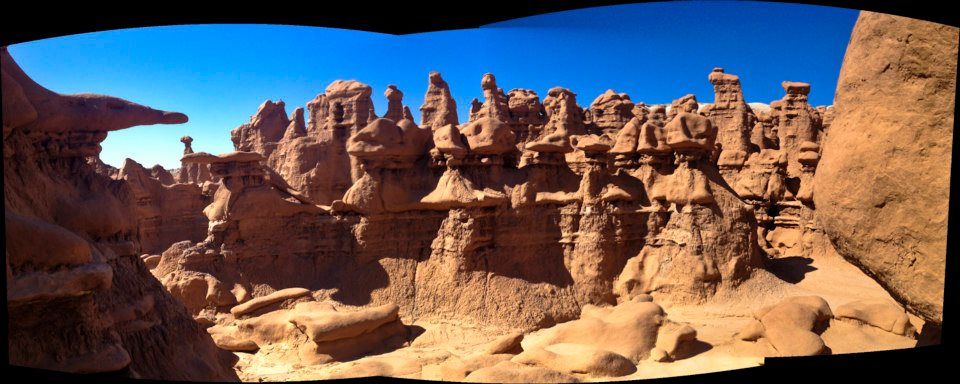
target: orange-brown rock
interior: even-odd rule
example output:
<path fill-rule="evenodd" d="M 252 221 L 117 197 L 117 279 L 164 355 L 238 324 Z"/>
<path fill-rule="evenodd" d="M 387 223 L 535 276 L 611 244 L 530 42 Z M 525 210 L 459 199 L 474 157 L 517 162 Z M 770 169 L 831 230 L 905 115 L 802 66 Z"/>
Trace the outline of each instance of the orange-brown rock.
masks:
<path fill-rule="evenodd" d="M 140 164 L 128 158 L 119 171 L 118 179 L 127 181 L 136 202 L 138 226 L 137 236 L 143 253 L 159 254 L 174 243 L 186 240 L 196 242 L 206 237 L 207 220 L 202 214 L 203 207 L 210 203 L 210 197 L 204 195 L 201 187 L 193 183 L 165 185 Z"/>
<path fill-rule="evenodd" d="M 212 180 L 208 166 L 204 164 L 190 163 L 192 164 L 181 163 L 181 167 L 178 171 L 178 175 L 177 182 L 181 184 L 190 184 L 201 185 Z M 195 152 L 192 147 L 193 138 L 189 136 L 182 136 L 181 141 L 184 145 L 183 155 L 187 155 Z"/>
<path fill-rule="evenodd" d="M 424 104 L 420 107 L 421 115 L 421 125 L 435 129 L 449 124 L 458 125 L 458 120 L 456 103 L 451 94 L 448 85 L 442 78 L 440 72 L 432 71 L 429 75 L 428 89 L 424 97 Z"/>
<path fill-rule="evenodd" d="M 130 377 L 175 380 L 237 380 L 232 355 L 217 348 L 211 339 L 174 298 L 153 278 L 140 258 L 135 194 L 127 182 L 100 175 L 87 159 L 98 156 L 107 132 L 138 125 L 181 123 L 188 119 L 184 114 L 156 110 L 114 97 L 88 94 L 63 96 L 38 85 L 21 70 L 4 47 L 0 53 L 2 62 L 4 129 L 4 190 L 7 267 L 8 350 L 10 364 L 77 373 L 113 372 Z M 141 177 L 148 173 L 140 166 Z"/>
<path fill-rule="evenodd" d="M 610 96 L 625 124 L 634 123 L 634 138 L 620 137 L 621 149 L 615 154 L 609 153 L 618 143 L 609 134 L 588 134 L 584 116 L 572 92 L 556 86 L 541 104 L 533 91 L 513 90 L 507 98 L 488 75 L 481 83 L 488 103 L 478 105 L 470 123 L 419 127 L 409 119 L 374 118 L 359 128 L 341 123 L 344 151 L 360 171 L 346 192 L 332 199 L 328 210 L 307 193 L 297 194 L 297 183 L 268 182 L 273 162 L 285 146 L 314 139 L 313 131 L 284 143 L 264 163 L 251 153 L 225 155 L 193 154 L 183 161 L 209 163 L 215 177 L 225 177 L 206 213 L 211 222 L 206 241 L 168 249 L 154 271 L 169 287 L 197 287 L 175 289 L 196 315 L 208 310 L 223 313 L 247 291 L 254 299 L 292 286 L 318 290 L 343 303 L 357 305 L 398 304 L 404 316 L 432 316 L 438 313 L 467 321 L 489 322 L 529 329 L 576 318 L 584 304 L 612 304 L 651 291 L 663 292 L 666 300 L 706 300 L 722 287 L 735 285 L 757 266 L 756 229 L 749 207 L 726 189 L 709 155 L 716 134 L 708 118 L 696 114 L 697 101 L 686 97 L 677 105 L 689 110 L 670 122 L 664 108 L 632 104 L 625 95 Z M 615 288 L 615 281 L 630 258 L 639 256 L 632 267 L 646 272 L 621 278 L 630 288 Z M 634 159 L 633 166 L 657 175 L 650 180 L 614 163 L 619 155 Z M 529 154 L 524 164 L 518 164 L 518 132 L 539 133 L 521 147 Z M 398 90 L 388 89 L 389 113 L 395 116 L 402 101 Z M 363 89 L 355 97 L 369 97 L 368 89 L 337 81 L 332 89 Z M 679 252 L 679 261 L 663 268 L 650 267 Z M 522 304 L 505 312 L 496 310 L 504 301 Z M 313 109 L 330 102 L 327 93 L 311 104 Z M 311 141 L 312 145 L 331 149 L 339 143 Z M 330 180 L 313 180 L 324 188 L 330 188 Z M 701 230 L 724 236 L 704 238 Z M 263 261 L 267 254 L 276 261 Z"/>
<path fill-rule="evenodd" d="M 751 131 L 756 123 L 756 117 L 744 99 L 739 77 L 735 75 L 724 73 L 723 68 L 715 68 L 708 77 L 714 88 L 715 98 L 714 103 L 707 107 L 703 112 L 717 129 L 717 142 L 722 150 L 719 162 L 723 166 L 741 167 L 747 158 L 748 154 L 755 151 L 751 144 Z"/>
<path fill-rule="evenodd" d="M 827 302 L 818 296 L 799 296 L 788 298 L 775 305 L 763 308 L 755 313 L 756 320 L 751 322 L 743 329 L 738 334 L 741 339 L 751 341 L 763 337 L 768 339 L 780 356 L 806 356 L 822 354 L 829 352 L 820 335 L 827 327 L 833 314 Z"/>
<path fill-rule="evenodd" d="M 588 112 L 589 114 L 588 119 L 591 124 L 590 130 L 597 134 L 605 134 L 609 136 L 615 136 L 623 126 L 627 124 L 634 116 L 633 114 L 634 104 L 626 93 L 617 93 L 611 89 L 608 90 L 596 98 L 590 105 Z"/>
<path fill-rule="evenodd" d="M 958 39 L 958 28 L 913 19 L 863 11 L 854 28 L 839 77 L 832 124 L 822 147 L 822 156 L 814 177 L 816 189 L 814 196 L 818 220 L 840 254 L 874 278 L 910 311 L 935 324 L 942 322 L 951 157 L 954 119 Z"/>

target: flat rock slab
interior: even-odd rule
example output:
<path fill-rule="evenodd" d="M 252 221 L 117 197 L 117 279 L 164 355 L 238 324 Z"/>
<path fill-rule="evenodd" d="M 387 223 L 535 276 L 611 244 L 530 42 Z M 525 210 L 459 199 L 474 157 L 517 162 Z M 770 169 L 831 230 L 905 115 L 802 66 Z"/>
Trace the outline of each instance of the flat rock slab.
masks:
<path fill-rule="evenodd" d="M 270 304 L 294 298 L 296 298 L 308 295 L 311 291 L 304 288 L 288 288 L 286 289 L 280 290 L 265 296 L 253 299 L 245 303 L 233 307 L 229 310 L 236 318 Z"/>

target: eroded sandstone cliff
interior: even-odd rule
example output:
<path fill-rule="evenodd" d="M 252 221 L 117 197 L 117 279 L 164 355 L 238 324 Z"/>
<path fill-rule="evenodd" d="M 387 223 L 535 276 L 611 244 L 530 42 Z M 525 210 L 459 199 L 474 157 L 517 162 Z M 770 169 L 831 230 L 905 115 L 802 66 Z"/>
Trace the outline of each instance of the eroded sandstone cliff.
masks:
<path fill-rule="evenodd" d="M 215 346 L 212 340 L 153 276 L 139 257 L 138 227 L 150 231 L 151 225 L 138 226 L 138 219 L 149 206 L 138 200 L 141 195 L 127 183 L 98 173 L 94 161 L 107 132 L 137 125 L 184 123 L 188 118 L 180 113 L 156 110 L 114 97 L 90 94 L 59 95 L 33 82 L 17 65 L 4 47 L 1 52 L 3 85 L 4 185 L 9 362 L 17 365 L 79 373 L 121 372 L 129 377 L 192 380 L 237 380 L 232 368 L 236 358 Z"/>
<path fill-rule="evenodd" d="M 281 103 L 265 102 L 250 122 L 233 131 L 237 153 L 216 156 L 200 153 L 185 155 L 184 164 L 206 164 L 222 185 L 204 212 L 211 225 L 206 241 L 178 243 L 165 252 L 154 272 L 201 320 L 215 322 L 234 305 L 286 288 L 303 287 L 344 304 L 356 306 L 396 304 L 403 318 L 444 317 L 532 329 L 577 318 L 584 304 L 616 304 L 647 293 L 666 303 L 704 302 L 722 289 L 733 289 L 779 252 L 810 253 L 802 238 L 816 235 L 809 190 L 819 153 L 820 112 L 807 104 L 808 84 L 784 82 L 785 98 L 775 104 L 765 124 L 744 101 L 738 77 L 717 68 L 708 77 L 716 90 L 716 102 L 702 107 L 691 94 L 675 100 L 668 108 L 632 102 L 628 95 L 607 91 L 585 109 L 577 105 L 575 93 L 554 87 L 542 102 L 533 90 L 516 89 L 504 93 L 491 73 L 480 81 L 485 100 L 474 102 L 468 123 L 458 124 L 450 91 L 438 73 L 431 73 L 420 126 L 402 104 L 402 92 L 392 85 L 385 92 L 389 106 L 383 118 L 373 114 L 370 87 L 354 81 L 337 81 L 308 105 L 310 120 L 305 126 L 300 108 L 288 119 Z"/>

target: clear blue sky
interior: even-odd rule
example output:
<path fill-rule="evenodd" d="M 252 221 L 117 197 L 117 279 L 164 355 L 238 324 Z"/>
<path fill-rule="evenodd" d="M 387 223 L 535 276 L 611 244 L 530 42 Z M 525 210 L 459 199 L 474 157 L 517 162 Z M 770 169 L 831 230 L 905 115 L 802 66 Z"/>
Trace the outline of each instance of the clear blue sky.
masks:
<path fill-rule="evenodd" d="M 385 113 L 386 101 L 383 92 L 388 84 L 396 84 L 405 94 L 404 100 L 418 118 L 429 71 L 438 69 L 450 85 L 462 121 L 466 121 L 470 99 L 481 96 L 480 79 L 485 72 L 495 73 L 501 89 L 530 88 L 543 97 L 551 86 L 563 86 L 576 93 L 580 104 L 586 107 L 597 95 L 610 88 L 649 104 L 665 103 L 691 92 L 702 102 L 713 102 L 712 87 L 706 77 L 715 65 L 740 76 L 747 101 L 768 103 L 783 96 L 781 80 L 811 82 L 811 104 L 831 104 L 843 55 L 857 16 L 856 10 L 795 4 L 723 1 L 692 1 L 611 6 L 547 14 L 494 24 L 478 29 L 446 31 L 402 36 L 314 27 L 271 25 L 197 25 L 128 29 L 60 37 L 10 46 L 9 51 L 29 75 L 46 87 L 61 93 L 101 93 L 121 97 L 156 108 L 187 113 L 191 121 L 179 126 L 145 126 L 109 133 L 101 156 L 106 163 L 118 166 L 128 156 L 148 166 L 158 163 L 169 169 L 179 167 L 182 134 L 194 137 L 194 150 L 221 153 L 233 150 L 228 131 L 247 121 L 265 99 L 286 101 L 288 113 L 312 99 L 335 79 L 355 79 L 373 86 L 376 113 Z"/>

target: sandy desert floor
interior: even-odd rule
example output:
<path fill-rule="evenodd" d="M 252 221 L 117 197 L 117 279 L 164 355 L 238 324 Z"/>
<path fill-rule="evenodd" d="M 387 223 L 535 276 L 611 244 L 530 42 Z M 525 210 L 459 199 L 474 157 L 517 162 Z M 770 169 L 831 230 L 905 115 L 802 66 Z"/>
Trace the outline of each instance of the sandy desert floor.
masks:
<path fill-rule="evenodd" d="M 720 292 L 711 302 L 700 305 L 662 305 L 672 321 L 692 325 L 697 331 L 697 345 L 693 348 L 692 356 L 670 362 L 641 361 L 636 372 L 628 376 L 599 378 L 582 375 L 576 376 L 583 381 L 614 381 L 679 376 L 761 366 L 765 357 L 776 353 L 764 338 L 756 342 L 742 341 L 735 337 L 738 331 L 752 319 L 752 313 L 762 307 L 774 304 L 786 297 L 812 295 L 823 297 L 833 308 L 855 300 L 883 300 L 896 303 L 878 284 L 835 253 L 829 252 L 814 259 L 797 256 L 788 256 L 770 261 L 766 270 L 757 270 L 755 276 L 735 290 Z M 372 376 L 384 376 L 430 380 L 449 380 L 449 370 L 455 370 L 458 362 L 472 357 L 483 345 L 515 330 L 445 321 L 441 319 L 418 319 L 411 324 L 418 334 L 407 346 L 383 354 L 363 357 L 352 361 L 306 366 L 277 359 L 278 353 L 271 348 L 285 348 L 281 346 L 267 346 L 255 354 L 236 353 L 240 359 L 235 368 L 242 381 L 290 381 Z M 914 347 L 918 341 L 851 320 L 833 319 L 821 336 L 833 354 L 874 351 Z M 919 330 L 922 326 L 922 320 L 911 315 L 909 320 Z"/>

